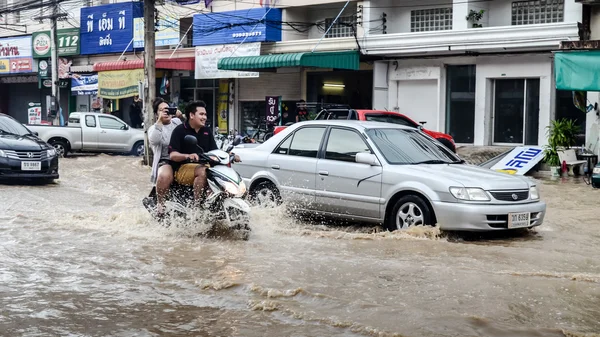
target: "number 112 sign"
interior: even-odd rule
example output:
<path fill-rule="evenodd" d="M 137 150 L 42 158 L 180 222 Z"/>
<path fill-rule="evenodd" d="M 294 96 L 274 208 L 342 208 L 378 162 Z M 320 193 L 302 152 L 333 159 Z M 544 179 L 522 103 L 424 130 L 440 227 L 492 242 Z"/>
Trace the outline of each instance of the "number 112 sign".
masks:
<path fill-rule="evenodd" d="M 58 56 L 71 56 L 80 54 L 80 42 L 79 44 L 80 35 L 79 28 L 69 28 L 67 29 L 59 29 L 57 33 L 58 37 L 57 39 L 58 51 Z M 32 49 L 34 58 L 47 58 L 51 57 L 51 40 L 50 31 L 40 31 L 32 34 Z"/>

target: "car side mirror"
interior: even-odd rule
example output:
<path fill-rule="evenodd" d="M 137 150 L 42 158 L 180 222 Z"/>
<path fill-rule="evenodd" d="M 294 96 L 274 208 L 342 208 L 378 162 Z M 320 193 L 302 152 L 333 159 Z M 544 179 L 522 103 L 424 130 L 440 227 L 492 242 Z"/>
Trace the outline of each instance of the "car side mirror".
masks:
<path fill-rule="evenodd" d="M 31 133 L 35 136 L 39 136 L 39 133 L 36 131 L 32 131 Z"/>
<path fill-rule="evenodd" d="M 122 130 L 128 130 L 129 128 L 129 126 L 125 124 L 124 126 L 123 124 Z"/>
<path fill-rule="evenodd" d="M 366 164 L 372 166 L 380 166 L 380 164 L 375 155 L 370 153 L 364 152 L 358 152 L 355 157 L 355 161 L 358 163 Z"/>

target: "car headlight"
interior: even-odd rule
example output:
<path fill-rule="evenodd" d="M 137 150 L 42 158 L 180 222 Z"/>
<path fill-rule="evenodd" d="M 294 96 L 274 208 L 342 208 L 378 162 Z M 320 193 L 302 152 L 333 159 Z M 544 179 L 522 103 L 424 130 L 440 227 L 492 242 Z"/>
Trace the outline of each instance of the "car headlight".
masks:
<path fill-rule="evenodd" d="M 537 188 L 538 187 L 534 185 L 532 186 L 531 186 L 529 190 L 530 198 L 533 200 L 538 200 L 540 199 L 539 192 Z"/>
<path fill-rule="evenodd" d="M 600 167 L 594 167 L 593 170 L 593 174 L 600 174 Z"/>
<path fill-rule="evenodd" d="M 47 150 L 47 157 L 54 157 L 56 154 L 56 149 L 54 148 L 52 148 Z"/>
<path fill-rule="evenodd" d="M 479 188 L 452 187 L 450 189 L 451 194 L 456 198 L 460 200 L 471 201 L 489 201 L 491 200 L 487 194 L 483 189 Z"/>
<path fill-rule="evenodd" d="M 6 157 L 6 153 L 2 150 L 0 150 L 0 157 Z"/>

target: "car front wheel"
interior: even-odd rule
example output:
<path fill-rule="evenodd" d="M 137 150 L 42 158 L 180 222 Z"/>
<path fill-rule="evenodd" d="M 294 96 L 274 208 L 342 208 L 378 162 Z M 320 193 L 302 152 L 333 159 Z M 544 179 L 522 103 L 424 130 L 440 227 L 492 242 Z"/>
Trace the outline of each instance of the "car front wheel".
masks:
<path fill-rule="evenodd" d="M 387 229 L 391 231 L 398 230 L 405 230 L 411 227 L 418 226 L 434 225 L 433 222 L 433 213 L 429 206 L 421 197 L 414 195 L 407 195 L 402 197 L 395 203 L 391 213 L 387 220 Z"/>
<path fill-rule="evenodd" d="M 279 191 L 273 183 L 267 182 L 263 182 L 257 185 L 251 193 L 251 199 L 254 204 L 261 207 L 266 208 L 270 208 L 278 206 L 282 203 Z"/>

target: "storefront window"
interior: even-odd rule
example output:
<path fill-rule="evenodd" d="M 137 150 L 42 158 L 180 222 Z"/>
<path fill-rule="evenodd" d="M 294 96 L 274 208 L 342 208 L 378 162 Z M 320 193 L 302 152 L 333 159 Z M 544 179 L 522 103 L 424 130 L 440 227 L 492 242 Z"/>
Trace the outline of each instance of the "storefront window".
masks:
<path fill-rule="evenodd" d="M 307 75 L 307 102 L 314 102 L 336 104 L 347 104 L 356 109 L 371 109 L 372 105 L 373 77 L 373 71 L 368 70 L 364 71 L 341 71 L 319 72 L 309 72 Z"/>
<path fill-rule="evenodd" d="M 257 128 L 266 128 L 266 101 L 247 101 L 240 103 L 241 111 L 241 129 L 237 131 L 242 135 L 246 135 L 251 137 L 257 132 Z M 296 112 L 296 101 L 283 101 L 281 107 L 283 115 L 282 121 L 282 125 L 288 122 L 295 122 Z"/>
<path fill-rule="evenodd" d="M 476 74 L 476 65 L 448 65 L 447 70 L 446 131 L 454 138 L 455 143 L 474 143 L 475 112 L 475 96 Z"/>
<path fill-rule="evenodd" d="M 495 81 L 494 110 L 494 135 L 493 139 L 494 143 L 501 143 L 534 145 L 538 145 L 539 111 L 539 79 L 504 79 Z"/>
<path fill-rule="evenodd" d="M 575 121 L 575 124 L 580 127 L 580 132 L 577 136 L 577 145 L 580 146 L 585 144 L 586 118 L 586 113 L 579 109 L 574 105 L 573 92 L 571 91 L 560 90 L 556 90 L 556 120 L 564 118 Z M 584 101 L 587 101 L 587 93 L 585 93 Z"/>

